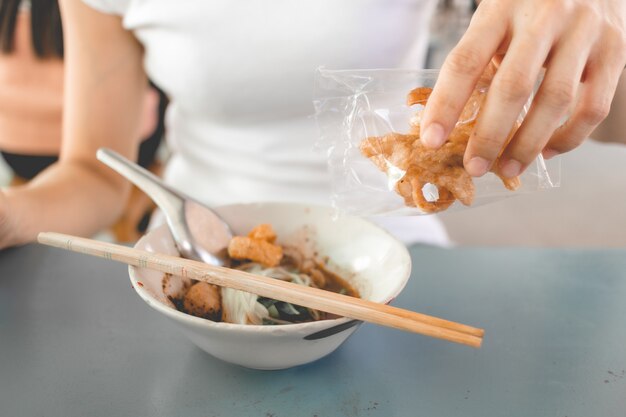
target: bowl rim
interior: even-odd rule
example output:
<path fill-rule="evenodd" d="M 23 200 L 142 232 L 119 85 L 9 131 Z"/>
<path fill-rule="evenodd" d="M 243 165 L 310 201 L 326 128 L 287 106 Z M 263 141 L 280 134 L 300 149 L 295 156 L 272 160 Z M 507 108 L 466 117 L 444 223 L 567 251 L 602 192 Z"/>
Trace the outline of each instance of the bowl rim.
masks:
<path fill-rule="evenodd" d="M 264 325 L 242 324 L 223 322 L 217 322 L 184 313 L 171 306 L 165 304 L 153 296 L 150 291 L 146 290 L 137 278 L 137 270 L 141 269 L 129 264 L 128 271 L 131 285 L 137 294 L 152 308 L 177 321 L 183 322 L 217 330 L 235 330 L 245 332 L 264 333 L 307 332 L 314 332 L 356 320 L 348 317 L 278 325 Z M 348 218 L 363 222 L 376 229 L 397 244 L 406 260 L 404 275 L 392 292 L 381 304 L 389 304 L 400 294 L 405 287 L 411 275 L 412 267 L 412 262 L 408 248 L 398 239 L 382 227 L 365 218 L 342 214 L 340 218 Z M 267 202 L 265 203 L 239 203 L 224 205 L 215 208 L 224 209 L 231 207 L 254 206 L 271 206 L 292 207 L 302 210 L 321 209 L 330 210 L 331 216 L 334 210 L 330 207 L 318 205 L 295 203 Z M 136 248 L 144 243 L 149 234 L 161 229 L 167 229 L 167 224 L 161 224 L 145 233 L 132 247 Z"/>

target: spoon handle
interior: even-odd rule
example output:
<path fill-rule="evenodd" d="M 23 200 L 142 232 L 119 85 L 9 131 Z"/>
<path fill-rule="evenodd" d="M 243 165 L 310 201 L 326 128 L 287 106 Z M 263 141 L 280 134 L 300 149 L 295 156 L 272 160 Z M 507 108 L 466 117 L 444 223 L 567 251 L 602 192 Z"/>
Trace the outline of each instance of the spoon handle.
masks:
<path fill-rule="evenodd" d="M 185 197 L 173 190 L 162 181 L 158 177 L 147 170 L 123 157 L 119 154 L 107 148 L 101 148 L 96 152 L 97 159 L 117 172 L 135 185 L 149 196 L 165 213 L 173 218 L 179 217 L 183 209 L 183 204 Z"/>

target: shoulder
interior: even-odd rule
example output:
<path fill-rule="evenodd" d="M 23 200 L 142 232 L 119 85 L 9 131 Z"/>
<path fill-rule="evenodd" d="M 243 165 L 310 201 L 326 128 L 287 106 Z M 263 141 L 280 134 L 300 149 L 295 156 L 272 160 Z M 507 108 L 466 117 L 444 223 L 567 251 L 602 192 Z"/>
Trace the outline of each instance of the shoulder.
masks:
<path fill-rule="evenodd" d="M 129 7 L 131 0 L 81 0 L 86 4 L 92 8 L 102 13 L 118 15 L 123 16 Z"/>

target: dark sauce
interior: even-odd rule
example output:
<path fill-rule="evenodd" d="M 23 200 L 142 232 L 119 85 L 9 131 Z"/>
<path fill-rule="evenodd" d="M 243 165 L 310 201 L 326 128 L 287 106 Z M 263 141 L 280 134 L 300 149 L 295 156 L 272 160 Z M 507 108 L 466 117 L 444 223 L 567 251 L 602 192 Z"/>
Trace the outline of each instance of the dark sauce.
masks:
<path fill-rule="evenodd" d="M 326 258 L 324 262 L 316 261 L 307 261 L 306 265 L 301 262 L 296 262 L 286 257 L 281 264 L 281 266 L 297 272 L 318 277 L 312 281 L 318 284 L 323 282 L 323 285 L 315 285 L 317 288 L 353 297 L 360 298 L 359 292 L 346 280 L 337 274 L 328 270 L 326 264 L 328 260 Z M 271 305 L 278 311 L 280 320 L 288 321 L 293 323 L 297 323 L 328 319 L 335 319 L 341 317 L 337 315 L 321 311 L 317 311 L 317 319 L 312 316 L 310 310 L 305 307 L 263 297 L 259 297 L 258 301 L 268 309 Z M 184 295 L 180 298 L 167 296 L 174 305 L 176 309 L 187 314 L 196 315 L 191 312 L 186 310 L 184 306 Z M 231 268 L 236 268 L 246 262 L 231 260 Z M 277 324 L 276 323 L 269 321 L 263 323 L 271 326 Z M 163 283 L 164 288 L 169 277 L 165 276 Z M 213 321 L 222 321 L 217 317 L 212 317 Z M 207 318 L 202 315 L 197 317 Z"/>
<path fill-rule="evenodd" d="M 361 298 L 357 290 L 343 278 L 336 274 L 327 270 L 323 265 L 318 265 L 318 269 L 325 275 L 326 280 L 326 284 L 323 289 L 334 292 L 339 293 L 358 298 Z"/>

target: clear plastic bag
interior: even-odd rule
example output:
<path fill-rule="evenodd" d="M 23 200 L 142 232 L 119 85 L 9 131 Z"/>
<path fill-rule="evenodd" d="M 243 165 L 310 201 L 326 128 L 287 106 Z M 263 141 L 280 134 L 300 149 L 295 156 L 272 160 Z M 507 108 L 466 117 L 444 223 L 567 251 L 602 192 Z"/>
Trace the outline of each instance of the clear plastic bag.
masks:
<path fill-rule="evenodd" d="M 407 93 L 418 87 L 434 87 L 439 70 L 330 70 L 319 68 L 316 75 L 315 98 L 316 119 L 321 133 L 317 146 L 326 151 L 331 180 L 334 206 L 344 212 L 366 216 L 373 215 L 422 215 L 447 209 L 454 210 L 463 207 L 473 207 L 517 195 L 558 187 L 560 180 L 560 165 L 558 161 L 547 163 L 540 155 L 519 178 L 519 184 L 504 184 L 503 180 L 491 172 L 480 178 L 471 178 L 472 186 L 467 183 L 466 173 L 455 168 L 472 195 L 463 197 L 460 186 L 453 184 L 449 189 L 441 186 L 441 175 L 431 182 L 432 170 L 423 170 L 395 154 L 385 154 L 382 149 L 394 141 L 404 140 L 418 129 L 421 104 L 407 105 Z M 467 104 L 455 130 L 471 129 L 476 119 L 480 105 L 489 87 L 487 82 L 481 82 Z M 364 140 L 369 140 L 369 148 L 379 149 L 380 155 L 367 157 Z M 426 178 L 419 181 L 416 172 L 423 172 Z M 406 191 L 409 183 L 413 185 L 411 192 Z M 392 133 L 399 134 L 391 138 Z"/>

